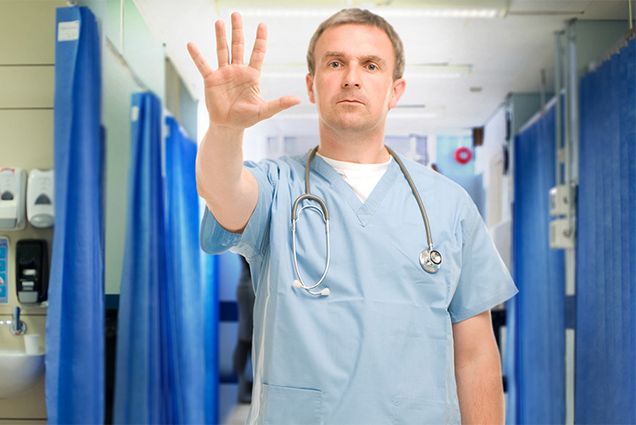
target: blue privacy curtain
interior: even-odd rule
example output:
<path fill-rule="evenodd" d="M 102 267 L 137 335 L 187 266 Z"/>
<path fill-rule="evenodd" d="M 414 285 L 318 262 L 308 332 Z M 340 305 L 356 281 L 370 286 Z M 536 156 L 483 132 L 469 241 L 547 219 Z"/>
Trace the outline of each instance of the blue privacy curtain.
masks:
<path fill-rule="evenodd" d="M 210 308 L 208 292 L 202 285 L 198 239 L 198 204 L 194 170 L 196 145 L 185 137 L 174 119 L 166 120 L 168 135 L 165 145 L 165 156 L 162 151 L 161 124 L 161 102 L 153 93 L 142 93 L 132 96 L 131 165 L 129 181 L 129 205 L 125 252 L 120 299 L 115 395 L 114 421 L 121 424 L 208 423 L 213 420 L 216 399 L 206 399 L 210 392 L 207 338 L 214 338 L 216 334 L 206 334 L 205 312 Z M 165 179 L 161 174 L 165 163 Z"/>
<path fill-rule="evenodd" d="M 120 424 L 144 423 L 149 424 L 165 423 L 170 409 L 166 370 L 166 344 L 162 336 L 166 331 L 162 318 L 166 282 L 168 271 L 166 263 L 166 238 L 164 220 L 165 207 L 162 177 L 161 138 L 161 103 L 157 97 L 149 93 L 132 95 L 131 149 L 128 196 L 127 224 L 119 305 L 114 410 L 114 422 Z"/>
<path fill-rule="evenodd" d="M 203 300 L 204 312 L 202 329 L 204 333 L 205 365 L 205 394 L 204 398 L 206 405 L 206 424 L 218 424 L 220 412 L 220 398 L 219 347 L 220 321 L 221 315 L 219 303 L 219 255 L 208 255 L 200 251 L 202 266 L 203 290 Z"/>
<path fill-rule="evenodd" d="M 555 183 L 555 111 L 552 107 L 535 124 L 516 136 L 514 154 L 513 254 L 513 274 L 520 293 L 509 302 L 508 344 L 505 353 L 505 370 L 508 381 L 507 419 L 509 423 L 530 424 L 554 424 L 563 423 L 565 419 L 565 303 L 564 256 L 562 250 L 554 250 L 549 247 L 549 190 Z"/>
<path fill-rule="evenodd" d="M 636 40 L 632 39 L 628 45 L 593 72 L 582 78 L 580 109 L 581 121 L 579 202 L 578 206 L 577 291 L 576 422 L 584 424 L 601 423 L 624 424 L 636 424 L 636 265 L 636 116 Z"/>
<path fill-rule="evenodd" d="M 212 281 L 203 282 L 201 278 L 201 262 L 199 244 L 199 216 L 195 173 L 196 143 L 187 137 L 175 118 L 167 117 L 165 121 L 167 134 L 165 147 L 167 210 L 167 262 L 169 278 L 166 283 L 167 296 L 165 321 L 169 330 L 167 341 L 170 355 L 168 365 L 172 411 L 169 417 L 169 423 L 186 423 L 191 424 L 216 423 L 218 373 L 216 365 L 216 345 L 218 330 L 212 327 L 218 325 L 216 295 Z"/>
<path fill-rule="evenodd" d="M 55 180 L 55 223 L 49 291 L 49 303 L 46 328 L 47 349 L 46 362 L 46 400 L 49 424 L 102 423 L 104 414 L 104 315 L 103 292 L 104 277 L 103 192 L 103 139 L 100 125 L 101 109 L 101 78 L 99 34 L 95 18 L 87 7 L 58 8 L 56 18 L 57 28 L 55 64 L 54 154 Z"/>

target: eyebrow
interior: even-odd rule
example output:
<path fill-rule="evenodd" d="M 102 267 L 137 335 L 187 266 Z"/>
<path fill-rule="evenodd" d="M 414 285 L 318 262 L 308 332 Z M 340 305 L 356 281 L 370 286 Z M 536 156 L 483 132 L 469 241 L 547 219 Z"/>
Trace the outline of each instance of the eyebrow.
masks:
<path fill-rule="evenodd" d="M 385 60 L 375 55 L 362 55 L 357 58 L 362 62 L 373 62 L 377 63 L 381 66 L 385 66 L 386 62 Z M 331 58 L 343 58 L 347 56 L 345 53 L 336 51 L 327 51 L 323 56 L 323 61 L 327 60 Z"/>

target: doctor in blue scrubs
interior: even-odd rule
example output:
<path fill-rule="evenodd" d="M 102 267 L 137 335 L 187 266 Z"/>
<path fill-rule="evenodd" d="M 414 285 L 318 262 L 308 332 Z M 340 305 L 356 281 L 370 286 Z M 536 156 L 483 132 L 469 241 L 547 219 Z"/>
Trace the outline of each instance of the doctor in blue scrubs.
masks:
<path fill-rule="evenodd" d="M 259 25 L 249 62 L 244 64 L 244 38 L 240 14 L 233 13 L 230 48 L 223 21 L 215 22 L 218 69 L 212 69 L 194 44 L 187 47 L 204 80 L 209 126 L 197 156 L 197 187 L 207 206 L 201 230 L 201 247 L 210 254 L 231 250 L 245 257 L 250 265 L 256 299 L 254 313 L 254 384 L 248 424 L 450 424 L 460 423 L 503 424 L 504 416 L 500 360 L 491 325 L 490 309 L 516 294 L 515 287 L 492 242 L 473 202 L 462 188 L 437 173 L 404 158 L 395 157 L 384 144 L 385 119 L 405 91 L 403 47 L 397 33 L 383 18 L 361 9 L 344 9 L 320 24 L 308 48 L 307 92 L 318 111 L 320 140 L 317 150 L 302 156 L 243 163 L 242 145 L 244 129 L 299 103 L 300 99 L 289 96 L 266 102 L 260 95 L 259 79 L 266 48 L 266 26 Z"/>

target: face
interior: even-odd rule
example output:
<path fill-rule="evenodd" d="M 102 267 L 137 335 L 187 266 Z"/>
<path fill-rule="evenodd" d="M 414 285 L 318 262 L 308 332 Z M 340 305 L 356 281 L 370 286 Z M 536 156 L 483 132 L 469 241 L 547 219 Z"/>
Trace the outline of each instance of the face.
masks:
<path fill-rule="evenodd" d="M 392 44 L 384 31 L 373 26 L 357 24 L 345 24 L 327 29 L 317 41 L 314 52 L 315 68 L 315 76 L 307 75 L 306 82 L 310 101 L 317 105 L 321 125 L 335 131 L 371 132 L 383 128 L 388 111 L 396 105 L 405 88 L 404 79 L 393 81 L 393 71 L 396 64 Z"/>

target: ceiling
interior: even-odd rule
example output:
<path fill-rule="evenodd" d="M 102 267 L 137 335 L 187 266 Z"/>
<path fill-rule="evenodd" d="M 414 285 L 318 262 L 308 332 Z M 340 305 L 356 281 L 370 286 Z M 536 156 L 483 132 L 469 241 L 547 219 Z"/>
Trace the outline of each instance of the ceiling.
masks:
<path fill-rule="evenodd" d="M 563 29 L 566 21 L 574 18 L 584 20 L 628 20 L 628 0 L 416 0 L 375 0 L 385 5 L 370 8 L 386 17 L 401 36 L 405 46 L 407 89 L 398 108 L 390 113 L 387 133 L 424 133 L 433 131 L 466 129 L 484 125 L 511 92 L 539 92 L 541 87 L 541 71 L 545 70 L 548 87 L 552 87 L 554 55 L 554 33 Z M 194 41 L 215 66 L 213 23 L 217 18 L 227 20 L 234 9 L 243 13 L 247 44 L 252 44 L 257 24 L 262 21 L 268 25 L 268 45 L 261 86 L 264 98 L 269 99 L 284 95 L 298 95 L 304 100 L 301 104 L 273 118 L 276 128 L 285 134 L 314 132 L 317 128 L 315 110 L 307 99 L 304 83 L 306 68 L 304 61 L 308 42 L 317 25 L 335 11 L 351 5 L 368 8 L 369 4 L 348 0 L 306 1 L 300 8 L 297 1 L 285 0 L 134 0 L 153 34 L 165 44 L 167 53 L 194 96 L 200 98 L 203 94 L 201 80 L 184 47 L 188 41 Z M 450 5 L 462 8 L 496 9 L 496 18 L 443 17 Z"/>

